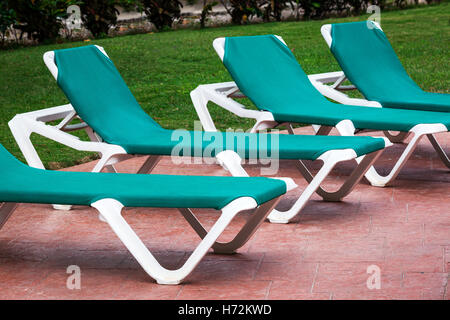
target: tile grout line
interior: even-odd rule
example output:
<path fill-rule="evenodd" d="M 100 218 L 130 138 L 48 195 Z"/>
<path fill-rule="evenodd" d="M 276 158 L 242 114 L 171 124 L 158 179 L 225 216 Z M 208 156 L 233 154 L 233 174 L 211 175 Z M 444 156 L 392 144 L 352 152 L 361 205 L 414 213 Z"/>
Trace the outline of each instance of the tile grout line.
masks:
<path fill-rule="evenodd" d="M 178 300 L 178 296 L 179 297 L 181 293 L 183 288 L 184 288 L 184 284 L 180 285 L 180 287 L 176 295 L 175 294 L 175 298 L 172 300 Z"/>
<path fill-rule="evenodd" d="M 386 261 L 388 254 L 388 241 L 386 236 L 384 236 L 383 239 L 383 262 L 386 263 Z"/>
<path fill-rule="evenodd" d="M 445 258 L 446 254 L 446 250 L 445 246 L 442 246 L 442 272 L 445 273 L 446 273 L 445 267 L 446 263 Z"/>
<path fill-rule="evenodd" d="M 269 283 L 268 288 L 267 286 L 265 297 L 265 298 L 263 299 L 268 300 L 268 298 L 273 282 L 273 280 L 270 280 Z"/>
<path fill-rule="evenodd" d="M 409 203 L 406 203 L 406 222 L 409 222 Z"/>
<path fill-rule="evenodd" d="M 320 263 L 317 263 L 315 270 L 315 271 L 311 287 L 310 292 L 312 295 L 313 293 L 313 291 L 315 284 L 318 273 Z"/>
<path fill-rule="evenodd" d="M 444 286 L 443 295 L 443 299 L 444 301 L 447 293 L 448 287 L 448 281 L 450 276 L 448 273 L 447 276 L 446 282 Z"/>
<path fill-rule="evenodd" d="M 255 280 L 257 274 L 260 269 L 260 268 L 265 257 L 265 254 L 267 253 L 264 252 L 257 265 L 254 273 L 253 274 L 252 280 Z"/>
<path fill-rule="evenodd" d="M 425 247 L 425 223 L 426 222 L 422 223 L 422 247 Z"/>

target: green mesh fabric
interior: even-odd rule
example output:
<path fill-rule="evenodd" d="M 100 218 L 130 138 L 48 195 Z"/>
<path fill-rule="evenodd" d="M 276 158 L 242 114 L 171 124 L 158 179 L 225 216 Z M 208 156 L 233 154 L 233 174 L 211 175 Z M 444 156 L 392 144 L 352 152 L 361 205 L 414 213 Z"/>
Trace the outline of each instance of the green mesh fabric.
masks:
<path fill-rule="evenodd" d="M 393 108 L 423 110 L 445 112 L 450 112 L 450 94 L 434 93 L 424 91 L 411 79 L 403 67 L 384 32 L 371 21 L 332 24 L 332 41 L 331 50 L 342 69 L 348 78 L 368 100 L 378 101 L 385 107 Z"/>
<path fill-rule="evenodd" d="M 375 108 L 343 105 L 330 102 L 315 89 L 287 46 L 273 35 L 230 37 L 225 39 L 225 47 L 224 64 L 241 91 L 255 104 L 258 109 L 270 111 L 278 122 L 293 122 L 334 126 L 342 120 L 351 120 L 356 128 L 365 129 L 385 130 L 408 131 L 417 124 L 426 123 L 430 124 L 441 123 L 450 129 L 450 114 L 445 113 L 410 110 Z"/>
<path fill-rule="evenodd" d="M 0 144 L 0 202 L 53 203 L 79 205 L 89 205 L 98 200 L 106 198 L 112 198 L 120 201 L 123 205 L 133 207 L 210 208 L 220 209 L 232 201 L 240 197 L 252 197 L 259 205 L 279 196 L 286 192 L 286 185 L 284 181 L 262 177 L 230 177 L 157 175 L 135 174 L 48 171 L 29 167 L 16 159 Z"/>
<path fill-rule="evenodd" d="M 177 137 L 178 132 L 161 128 L 149 115 L 144 112 L 135 99 L 110 59 L 105 56 L 95 45 L 55 51 L 55 62 L 58 68 L 58 77 L 57 82 L 81 118 L 93 128 L 106 142 L 122 146 L 130 154 L 141 154 L 170 155 L 174 147 L 178 145 L 182 147 L 184 155 L 202 155 L 204 150 L 210 146 L 212 134 L 208 133 L 190 132 L 188 140 Z M 324 152 L 334 149 L 354 149 L 358 156 L 384 148 L 384 140 L 367 137 L 349 138 L 335 137 L 281 136 L 278 143 L 269 135 L 262 136 L 254 134 L 221 133 L 215 138 L 222 141 L 223 149 L 215 148 L 210 156 L 214 156 L 224 149 L 237 151 L 244 158 L 258 158 L 266 154 L 271 158 L 275 151 L 281 159 L 305 159 L 314 160 Z"/>

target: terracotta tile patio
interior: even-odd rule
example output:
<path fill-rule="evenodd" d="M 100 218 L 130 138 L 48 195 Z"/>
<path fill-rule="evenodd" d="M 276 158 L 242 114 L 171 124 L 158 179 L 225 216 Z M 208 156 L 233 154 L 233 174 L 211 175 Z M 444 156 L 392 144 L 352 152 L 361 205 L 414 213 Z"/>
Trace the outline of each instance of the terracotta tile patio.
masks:
<path fill-rule="evenodd" d="M 250 241 L 233 256 L 208 254 L 181 286 L 158 286 L 139 266 L 105 223 L 100 221 L 94 209 L 76 206 L 72 211 L 55 211 L 48 205 L 21 204 L 0 232 L 0 299 L 446 299 L 450 298 L 448 283 L 450 264 L 450 172 L 438 159 L 428 141 L 424 139 L 411 159 L 400 174 L 393 187 L 375 188 L 364 181 L 341 203 L 324 202 L 316 195 L 290 225 L 263 224 Z M 123 211 L 127 220 L 166 267 L 177 267 L 185 260 L 199 239 L 177 210 L 133 208 Z M 197 164 L 174 166 L 168 156 L 158 164 L 154 173 L 214 175 L 228 175 L 218 166 Z M 78 265 L 81 269 L 81 290 L 66 289 L 67 274 L 65 269 L 70 265 Z M 369 290 L 366 284 L 369 275 L 366 270 L 372 264 L 381 269 L 381 288 Z M 384 152 L 377 164 L 381 171 L 386 171 L 390 162 L 399 154 L 403 146 L 397 145 Z M 347 163 L 338 167 L 327 183 L 330 187 L 337 186 L 350 171 L 354 164 Z M 306 184 L 296 171 L 293 162 L 282 162 L 278 176 L 292 176 L 302 188 Z M 134 172 L 144 160 L 143 156 L 118 164 L 119 172 Z M 217 211 L 197 210 L 201 221 L 210 226 L 217 216 Z M 234 221 L 225 237 L 231 237 L 246 218 L 244 213 Z M 441 135 L 437 137 L 449 151 L 450 135 Z M 279 204 L 288 208 L 297 189 Z M 71 169 L 85 171 L 93 167 L 94 163 L 89 163 Z M 258 166 L 248 166 L 249 171 L 257 176 L 259 170 Z M 311 133 L 310 128 L 300 128 L 298 133 Z"/>

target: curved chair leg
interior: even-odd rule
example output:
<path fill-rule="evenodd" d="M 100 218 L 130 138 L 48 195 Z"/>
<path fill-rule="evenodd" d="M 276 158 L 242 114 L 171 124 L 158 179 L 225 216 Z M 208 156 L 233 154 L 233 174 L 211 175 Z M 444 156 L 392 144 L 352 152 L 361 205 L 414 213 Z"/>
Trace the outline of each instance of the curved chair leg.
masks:
<path fill-rule="evenodd" d="M 374 162 L 378 159 L 382 152 L 382 150 L 365 156 L 363 161 L 360 163 L 358 165 L 346 181 L 337 191 L 333 192 L 326 192 L 323 188 L 319 186 L 316 191 L 324 200 L 329 201 L 339 201 L 351 192 L 355 186 L 362 178 L 367 171 Z M 296 164 L 298 169 L 306 180 L 310 183 L 314 177 L 305 165 L 300 159 Z M 331 126 L 325 126 L 313 126 L 314 130 L 316 131 L 316 135 L 327 135 L 331 132 L 332 128 Z M 287 124 L 287 127 L 289 134 L 295 134 L 293 128 L 291 124 Z"/>
<path fill-rule="evenodd" d="M 383 131 L 384 135 L 393 143 L 401 143 L 409 136 L 409 132 L 399 132 L 396 134 L 390 133 L 393 131 Z"/>
<path fill-rule="evenodd" d="M 17 203 L 7 202 L 3 202 L 5 203 L 0 203 L 0 229 L 1 229 L 16 208 L 17 207 Z"/>
<path fill-rule="evenodd" d="M 160 284 L 179 284 L 185 277 L 189 275 L 236 215 L 240 212 L 246 210 L 254 209 L 257 205 L 256 201 L 252 198 L 246 197 L 242 197 L 231 202 L 223 208 L 221 215 L 193 252 L 182 267 L 176 270 L 169 270 L 162 267 L 129 225 L 122 216 L 121 213 L 123 206 L 120 202 L 114 199 L 104 199 L 97 201 L 90 205 L 99 211 L 103 220 L 107 222 L 119 238 L 147 273 Z"/>
<path fill-rule="evenodd" d="M 333 127 L 329 126 L 319 125 L 312 125 L 314 131 L 316 135 L 328 135 L 331 131 Z M 295 134 L 294 130 L 291 124 L 287 124 L 287 130 L 289 134 Z"/>
<path fill-rule="evenodd" d="M 387 176 L 381 176 L 373 166 L 369 168 L 364 176 L 368 179 L 372 186 L 383 187 L 388 185 L 393 182 L 398 175 L 400 171 L 412 154 L 420 140 L 425 135 L 432 135 L 435 133 L 446 132 L 449 130 L 442 124 L 419 124 L 410 129 L 409 134 L 413 135 L 412 139 L 407 145 L 405 149 Z M 344 120 L 336 125 L 338 132 L 343 136 L 353 136 L 355 131 L 353 124 L 350 120 Z M 444 153 L 440 145 L 441 152 L 438 152 L 445 164 L 445 158 L 443 158 Z M 432 143 L 436 150 L 438 143 L 432 136 L 430 140 L 436 142 L 436 146 L 432 141 Z M 363 160 L 360 158 L 355 159 L 358 163 Z"/>
<path fill-rule="evenodd" d="M 312 175 L 303 163 L 299 161 L 298 168 L 307 180 L 309 184 L 291 208 L 286 211 L 279 211 L 275 209 L 268 216 L 269 221 L 273 223 L 287 223 L 302 210 L 305 205 L 312 195 L 316 192 L 326 200 L 332 201 L 336 201 L 348 194 L 372 166 L 383 150 L 376 151 L 368 155 L 356 158 L 356 154 L 352 149 L 345 150 L 332 150 L 322 155 L 319 159 L 323 161 L 323 165 L 314 177 Z M 319 187 L 337 163 L 357 158 L 359 165 L 352 173 L 349 178 L 341 187 L 338 191 L 330 193 Z"/>
<path fill-rule="evenodd" d="M 434 148 L 438 154 L 438 155 L 442 161 L 447 167 L 448 168 L 450 168 L 450 160 L 445 152 L 433 134 L 427 134 L 427 137 Z"/>
<path fill-rule="evenodd" d="M 107 162 L 111 156 L 110 154 L 106 156 L 99 153 L 101 156 L 100 160 L 97 163 L 92 172 L 101 172 L 105 168 L 106 172 L 117 173 L 117 171 L 114 165 L 106 165 Z M 96 142 L 102 142 L 102 140 L 100 136 L 96 134 L 92 128 L 88 127 L 84 129 L 88 136 L 91 141 Z M 70 207 L 69 209 L 66 210 L 70 210 Z"/>
<path fill-rule="evenodd" d="M 361 180 L 369 169 L 373 164 L 379 157 L 384 150 L 379 150 L 363 157 L 362 162 L 361 160 L 351 174 L 338 190 L 333 192 L 329 192 L 325 190 L 319 186 L 316 191 L 324 200 L 329 201 L 340 201 L 352 191 L 357 183 Z M 314 178 L 314 177 L 302 161 L 297 161 L 297 167 L 306 180 L 310 183 Z"/>
<path fill-rule="evenodd" d="M 269 221 L 273 223 L 288 223 L 293 217 L 297 215 L 317 189 L 320 185 L 337 163 L 335 160 L 327 160 L 329 161 L 324 161 L 324 163 L 319 171 L 299 197 L 294 204 L 289 210 L 285 211 L 281 211 L 274 209 L 271 212 L 268 217 Z"/>
<path fill-rule="evenodd" d="M 270 201 L 262 205 L 255 210 L 241 229 L 231 241 L 224 243 L 216 241 L 212 246 L 215 253 L 222 254 L 232 254 L 246 243 L 254 233 L 270 212 L 277 204 L 279 202 L 279 198 Z M 189 208 L 179 208 L 179 210 L 191 226 L 202 239 L 207 235 L 207 231 Z"/>
<path fill-rule="evenodd" d="M 294 129 L 291 123 L 287 123 L 284 125 L 286 125 L 288 133 L 292 135 L 295 135 Z"/>
<path fill-rule="evenodd" d="M 384 176 L 380 175 L 374 167 L 370 167 L 365 176 L 368 179 L 372 186 L 380 187 L 384 187 L 388 185 L 393 182 L 398 175 L 400 171 L 406 163 L 415 149 L 420 140 L 424 136 L 420 134 L 415 134 L 397 161 L 394 166 L 390 171 L 388 175 Z M 360 159 L 356 159 L 357 162 L 361 161 Z"/>
<path fill-rule="evenodd" d="M 316 131 L 316 135 L 327 135 L 331 132 L 332 128 L 331 126 L 320 126 L 320 128 Z"/>
<path fill-rule="evenodd" d="M 143 164 L 138 170 L 137 173 L 140 174 L 146 174 L 151 172 L 155 167 L 160 160 L 162 156 L 158 156 L 154 155 L 156 156 L 149 156 L 145 162 Z"/>

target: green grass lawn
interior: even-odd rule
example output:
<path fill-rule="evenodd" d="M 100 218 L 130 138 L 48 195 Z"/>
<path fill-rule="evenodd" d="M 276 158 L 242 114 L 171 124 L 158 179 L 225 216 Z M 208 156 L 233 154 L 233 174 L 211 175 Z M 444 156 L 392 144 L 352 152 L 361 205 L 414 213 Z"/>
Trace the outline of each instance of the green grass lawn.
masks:
<path fill-rule="evenodd" d="M 0 142 L 17 157 L 23 161 L 22 155 L 11 134 L 7 123 L 15 114 L 65 104 L 67 100 L 44 65 L 42 56 L 45 51 L 97 43 L 105 48 L 143 108 L 164 127 L 173 129 L 180 128 L 192 129 L 194 121 L 198 119 L 188 93 L 198 85 L 232 80 L 212 48 L 212 42 L 216 37 L 245 35 L 276 34 L 284 38 L 307 73 L 317 73 L 340 70 L 320 34 L 320 26 L 326 23 L 365 20 L 367 16 L 347 18 L 304 22 L 286 22 L 212 28 L 201 30 L 184 30 L 127 36 L 98 40 L 32 47 L 0 52 Z M 449 92 L 450 3 L 401 11 L 383 13 L 381 23 L 395 50 L 412 78 L 425 90 L 436 92 Z M 46 166 L 50 168 L 72 165 L 93 158 L 87 153 L 77 152 L 40 137 L 32 137 Z M 230 127 L 248 129 L 253 122 L 237 118 L 213 105 L 212 115 L 219 129 L 225 129 Z M 85 133 L 80 133 L 81 138 L 86 138 Z"/>

